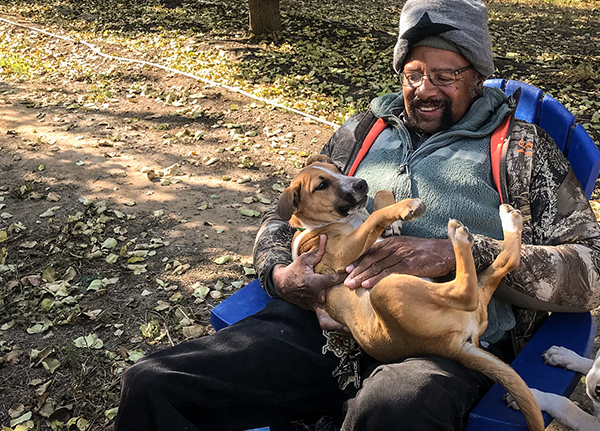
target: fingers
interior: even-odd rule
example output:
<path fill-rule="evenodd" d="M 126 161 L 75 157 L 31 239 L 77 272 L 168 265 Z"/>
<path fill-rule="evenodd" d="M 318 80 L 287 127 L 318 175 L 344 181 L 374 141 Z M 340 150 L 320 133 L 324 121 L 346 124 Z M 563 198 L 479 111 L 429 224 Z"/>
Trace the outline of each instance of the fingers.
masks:
<path fill-rule="evenodd" d="M 366 253 L 357 260 L 349 265 L 347 269 L 350 268 L 350 271 L 358 271 L 355 273 L 361 273 L 376 262 L 387 258 L 391 255 L 394 254 L 397 249 L 397 245 L 392 244 L 391 239 L 387 239 L 375 243 L 367 253 Z"/>
<path fill-rule="evenodd" d="M 343 284 L 346 278 L 347 278 L 347 274 L 343 273 L 340 274 L 336 273 L 329 273 L 331 274 L 327 274 L 329 278 L 329 281 L 330 285 L 326 287 L 331 287 L 336 285 Z"/>
<path fill-rule="evenodd" d="M 358 288 L 365 280 L 377 274 L 380 270 L 380 263 L 376 261 L 371 255 L 364 255 L 361 259 L 349 265 L 346 269 L 348 275 L 344 283 L 348 287 L 352 289 Z"/>
<path fill-rule="evenodd" d="M 321 260 L 324 255 L 326 250 L 327 236 L 323 233 L 319 238 L 319 244 L 318 248 L 300 255 L 298 258 L 300 260 L 306 265 L 314 268 Z"/>
<path fill-rule="evenodd" d="M 338 285 L 343 284 L 346 278 L 346 274 L 329 273 L 331 274 L 318 275 L 314 276 L 319 278 L 317 279 L 315 278 L 315 284 L 320 291 L 318 297 L 318 303 L 323 305 L 326 301 L 326 293 L 330 287 Z"/>
<path fill-rule="evenodd" d="M 351 265 L 346 269 L 350 269 L 349 275 L 347 277 L 344 281 L 344 283 L 348 288 L 353 289 L 360 287 L 371 288 L 378 282 L 386 276 L 395 272 L 394 267 L 398 264 L 397 259 L 392 254 L 380 260 L 377 260 L 370 256 L 366 256 L 357 266 Z"/>
<path fill-rule="evenodd" d="M 380 273 L 361 282 L 359 279 L 360 285 L 360 286 L 367 289 L 371 289 L 373 287 L 380 281 L 391 273 L 391 272 L 387 270 Z"/>
<path fill-rule="evenodd" d="M 333 319 L 322 307 L 316 307 L 315 310 L 321 329 L 326 330 L 331 330 L 343 332 L 349 332 L 349 328 Z"/>
<path fill-rule="evenodd" d="M 352 290 L 361 287 L 368 289 L 373 287 L 380 281 L 387 276 L 393 272 L 387 269 L 373 274 L 369 271 L 360 274 L 354 277 L 349 275 L 344 281 L 344 285 Z"/>

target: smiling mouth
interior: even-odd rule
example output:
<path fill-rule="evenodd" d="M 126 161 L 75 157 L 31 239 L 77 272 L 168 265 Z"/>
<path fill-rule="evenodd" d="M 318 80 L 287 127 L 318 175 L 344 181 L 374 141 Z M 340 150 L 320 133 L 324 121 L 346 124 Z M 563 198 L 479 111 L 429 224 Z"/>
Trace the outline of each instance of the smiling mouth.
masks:
<path fill-rule="evenodd" d="M 429 116 L 435 114 L 437 115 L 439 112 L 443 111 L 444 105 L 443 103 L 429 104 L 422 104 L 422 103 L 415 106 L 416 111 L 420 114 L 424 116 Z"/>
<path fill-rule="evenodd" d="M 447 103 L 447 101 L 441 98 L 436 98 L 438 99 L 431 98 L 423 100 L 416 97 L 410 104 L 413 110 L 421 114 L 426 115 L 439 112 L 443 110 Z"/>
<path fill-rule="evenodd" d="M 440 109 L 440 106 L 434 106 L 426 107 L 428 106 L 424 106 L 417 109 L 422 112 L 431 112 Z"/>

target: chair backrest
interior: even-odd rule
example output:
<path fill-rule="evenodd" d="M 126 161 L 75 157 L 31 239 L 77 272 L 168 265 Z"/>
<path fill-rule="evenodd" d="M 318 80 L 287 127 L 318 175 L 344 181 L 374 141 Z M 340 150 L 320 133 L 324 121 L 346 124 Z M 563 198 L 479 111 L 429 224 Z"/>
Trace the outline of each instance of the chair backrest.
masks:
<path fill-rule="evenodd" d="M 590 198 L 600 171 L 600 151 L 586 131 L 580 124 L 576 124 L 575 117 L 558 101 L 541 90 L 529 84 L 520 81 L 499 79 L 488 79 L 483 84 L 489 87 L 497 87 L 504 90 L 505 94 L 510 95 L 519 88 L 521 88 L 521 96 L 515 114 L 517 118 L 539 125 L 553 138 L 557 145 L 570 162 L 576 176 L 580 182 L 588 198 Z"/>
<path fill-rule="evenodd" d="M 539 123 L 540 127 L 545 130 L 551 135 L 558 146 L 564 154 L 568 154 L 570 140 L 575 124 L 575 118 L 571 112 L 551 96 L 546 94 L 542 100 Z"/>
<path fill-rule="evenodd" d="M 600 167 L 600 154 L 598 149 L 595 144 L 581 124 L 577 124 L 573 130 L 571 138 L 570 145 L 567 157 L 572 166 L 574 171 L 586 194 L 589 198 L 593 192 Z"/>
<path fill-rule="evenodd" d="M 508 95 L 513 94 L 519 87 L 521 90 L 521 94 L 515 114 L 517 118 L 527 121 L 534 124 L 538 124 L 541 103 L 543 95 L 543 91 L 535 87 L 520 81 L 509 80 L 506 82 L 505 93 Z"/>

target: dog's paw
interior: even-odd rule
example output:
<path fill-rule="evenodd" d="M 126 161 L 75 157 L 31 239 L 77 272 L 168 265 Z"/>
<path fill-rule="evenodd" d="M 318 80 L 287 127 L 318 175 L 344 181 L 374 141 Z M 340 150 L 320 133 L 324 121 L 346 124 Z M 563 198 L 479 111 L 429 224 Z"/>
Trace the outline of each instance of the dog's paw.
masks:
<path fill-rule="evenodd" d="M 457 242 L 472 244 L 473 242 L 473 237 L 470 233 L 467 227 L 465 226 L 459 221 L 455 219 L 451 219 L 448 224 L 448 235 L 454 245 Z"/>
<path fill-rule="evenodd" d="M 520 410 L 516 402 L 516 401 L 512 395 L 508 393 L 506 393 L 503 397 L 504 400 L 508 407 L 513 409 L 516 410 Z"/>
<path fill-rule="evenodd" d="M 507 204 L 502 204 L 499 209 L 499 214 L 501 219 L 502 225 L 504 231 L 513 232 L 518 232 L 522 231 L 523 219 L 522 215 L 520 211 Z"/>
<path fill-rule="evenodd" d="M 568 370 L 572 370 L 576 369 L 577 364 L 581 358 L 578 354 L 566 348 L 559 346 L 552 346 L 542 355 L 546 364 L 550 365 L 564 368 Z"/>
<path fill-rule="evenodd" d="M 404 199 L 397 204 L 400 204 L 399 219 L 405 221 L 411 221 L 419 217 L 423 214 L 425 210 L 425 206 L 423 202 L 417 198 L 412 199 Z"/>
<path fill-rule="evenodd" d="M 541 410 L 546 410 L 545 408 L 547 405 L 548 399 L 549 397 L 547 393 L 538 390 L 534 388 L 529 388 L 539 406 Z M 516 410 L 520 410 L 519 406 L 514 398 L 511 394 L 508 393 L 503 396 L 503 398 L 508 407 Z"/>

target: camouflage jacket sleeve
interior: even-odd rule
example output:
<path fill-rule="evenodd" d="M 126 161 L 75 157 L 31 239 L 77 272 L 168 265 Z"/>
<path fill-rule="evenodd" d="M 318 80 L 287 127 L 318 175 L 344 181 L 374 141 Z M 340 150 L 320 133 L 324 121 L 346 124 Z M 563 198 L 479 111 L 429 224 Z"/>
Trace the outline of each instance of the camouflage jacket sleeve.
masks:
<path fill-rule="evenodd" d="M 278 264 L 282 264 L 287 265 L 292 262 L 291 244 L 295 229 L 279 217 L 275 211 L 275 206 L 273 205 L 266 211 L 260 228 L 255 241 L 253 255 L 254 266 L 256 270 L 262 286 L 269 295 L 274 297 L 277 296 L 275 286 L 272 279 L 272 272 L 274 267 Z"/>
<path fill-rule="evenodd" d="M 510 139 L 506 155 L 506 187 L 509 203 L 522 211 L 524 219 L 523 243 L 520 266 L 507 276 L 499 293 L 504 299 L 521 307 L 553 311 L 579 311 L 590 310 L 600 305 L 600 230 L 594 214 L 569 164 L 548 134 L 536 126 L 516 120 Z M 478 268 L 486 267 L 499 252 L 501 243 L 486 237 L 477 237 L 474 249 Z"/>

